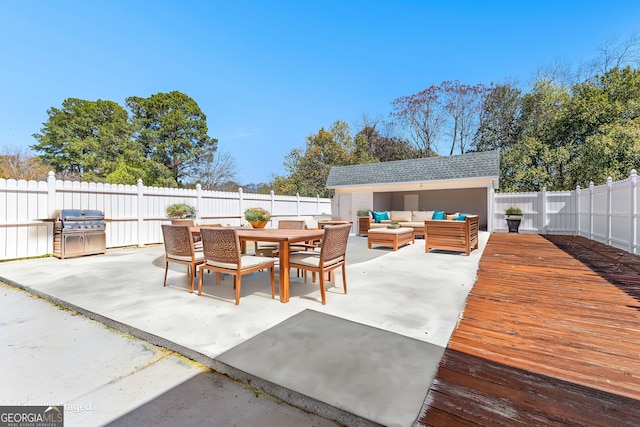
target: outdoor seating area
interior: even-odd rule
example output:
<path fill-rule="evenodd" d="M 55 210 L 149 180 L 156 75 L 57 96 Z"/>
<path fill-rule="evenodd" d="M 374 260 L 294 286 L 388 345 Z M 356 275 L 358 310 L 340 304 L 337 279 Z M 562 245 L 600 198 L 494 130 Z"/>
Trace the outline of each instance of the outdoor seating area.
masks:
<path fill-rule="evenodd" d="M 165 273 L 164 286 L 167 286 L 167 275 L 170 262 L 186 265 L 190 281 L 189 292 L 193 292 L 196 274 L 199 274 L 198 295 L 203 295 L 203 287 L 211 281 L 202 273 L 209 272 L 216 272 L 216 282 L 219 286 L 225 274 L 232 276 L 235 293 L 235 304 L 239 305 L 242 294 L 242 276 L 253 273 L 258 274 L 264 270 L 269 269 L 271 281 L 271 296 L 275 299 L 275 288 L 274 269 L 278 266 L 280 302 L 289 302 L 290 276 L 290 268 L 295 269 L 299 272 L 311 271 L 313 283 L 318 273 L 322 305 L 326 304 L 325 273 L 328 281 L 334 281 L 332 271 L 342 266 L 343 287 L 346 295 L 346 281 L 344 271 L 346 263 L 346 248 L 351 224 L 329 225 L 316 229 L 307 229 L 304 220 L 279 220 L 277 229 L 196 225 L 191 219 L 186 222 L 176 222 L 183 225 L 162 225 L 165 246 Z M 248 255 L 247 246 L 250 241 L 254 250 Z"/>

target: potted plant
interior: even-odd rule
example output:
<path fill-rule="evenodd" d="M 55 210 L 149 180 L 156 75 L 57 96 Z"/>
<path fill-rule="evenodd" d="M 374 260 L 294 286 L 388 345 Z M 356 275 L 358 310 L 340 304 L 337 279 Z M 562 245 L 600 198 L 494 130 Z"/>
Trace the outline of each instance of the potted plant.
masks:
<path fill-rule="evenodd" d="M 270 214 L 267 210 L 260 208 L 247 208 L 244 212 L 244 218 L 251 224 L 253 228 L 264 228 L 268 222 L 270 218 Z"/>
<path fill-rule="evenodd" d="M 509 207 L 505 212 L 505 217 L 508 225 L 508 229 L 510 233 L 518 233 L 520 224 L 522 219 L 522 210 L 517 207 Z"/>
<path fill-rule="evenodd" d="M 367 235 L 370 225 L 370 217 L 369 210 L 363 209 L 358 209 L 356 214 L 358 218 L 358 234 L 361 236 Z"/>
<path fill-rule="evenodd" d="M 178 203 L 170 205 L 166 208 L 166 213 L 168 217 L 173 218 L 195 218 L 196 214 L 196 210 L 193 206 L 182 203 Z"/>
<path fill-rule="evenodd" d="M 388 229 L 396 229 L 400 227 L 400 226 L 399 222 L 395 221 L 392 221 L 390 225 L 387 226 Z"/>

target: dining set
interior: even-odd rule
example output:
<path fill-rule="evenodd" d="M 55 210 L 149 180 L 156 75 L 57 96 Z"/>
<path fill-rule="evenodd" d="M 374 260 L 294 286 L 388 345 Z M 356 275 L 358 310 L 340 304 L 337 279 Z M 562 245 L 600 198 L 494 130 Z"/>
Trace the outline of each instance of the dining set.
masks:
<path fill-rule="evenodd" d="M 313 282 L 318 276 L 322 304 L 326 304 L 325 274 L 328 281 L 333 281 L 333 271 L 341 267 L 344 293 L 347 294 L 346 277 L 346 250 L 351 223 L 326 225 L 322 228 L 307 228 L 304 220 L 282 220 L 278 221 L 278 228 L 256 228 L 213 225 L 196 225 L 193 220 L 174 220 L 171 225 L 163 224 L 162 229 L 165 247 L 165 267 L 164 284 L 166 288 L 169 263 L 179 263 L 187 266 L 190 281 L 189 292 L 194 293 L 196 272 L 198 276 L 198 295 L 202 295 L 203 287 L 214 280 L 205 277 L 204 271 L 215 273 L 215 283 L 220 286 L 222 275 L 232 275 L 235 291 L 235 305 L 239 304 L 241 296 L 242 277 L 251 274 L 268 269 L 271 285 L 271 297 L 275 299 L 275 270 L 277 265 L 279 280 L 279 298 L 282 303 L 287 303 L 290 298 L 291 269 L 302 272 L 306 282 L 306 272 L 311 272 Z M 247 242 L 254 242 L 255 253 L 247 253 Z"/>

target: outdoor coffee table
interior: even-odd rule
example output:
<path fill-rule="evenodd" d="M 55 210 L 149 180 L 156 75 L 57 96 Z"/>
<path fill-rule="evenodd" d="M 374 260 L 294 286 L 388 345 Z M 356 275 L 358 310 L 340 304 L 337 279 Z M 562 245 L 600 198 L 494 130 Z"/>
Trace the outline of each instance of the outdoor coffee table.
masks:
<path fill-rule="evenodd" d="M 371 249 L 373 244 L 384 246 L 392 247 L 394 251 L 397 251 L 400 246 L 415 242 L 413 233 L 414 229 L 411 227 L 400 227 L 398 228 L 376 228 L 368 230 L 368 248 Z"/>

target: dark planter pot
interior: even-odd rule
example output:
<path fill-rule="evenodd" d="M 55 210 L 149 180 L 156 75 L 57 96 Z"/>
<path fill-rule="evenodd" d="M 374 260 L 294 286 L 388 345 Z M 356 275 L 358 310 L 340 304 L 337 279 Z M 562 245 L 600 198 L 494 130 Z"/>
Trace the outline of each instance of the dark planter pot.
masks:
<path fill-rule="evenodd" d="M 521 222 L 522 216 L 520 215 L 507 215 L 506 218 L 509 233 L 519 233 L 519 227 Z"/>

